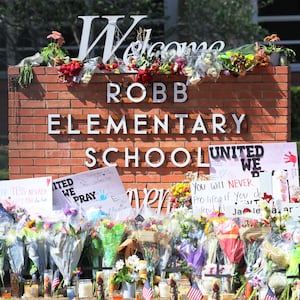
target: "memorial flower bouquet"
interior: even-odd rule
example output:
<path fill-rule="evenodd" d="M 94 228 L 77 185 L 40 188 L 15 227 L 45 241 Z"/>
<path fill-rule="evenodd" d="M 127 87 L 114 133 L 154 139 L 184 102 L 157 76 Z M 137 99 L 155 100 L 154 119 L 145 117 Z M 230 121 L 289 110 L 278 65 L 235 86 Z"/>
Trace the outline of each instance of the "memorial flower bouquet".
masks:
<path fill-rule="evenodd" d="M 5 276 L 4 268 L 5 258 L 7 249 L 6 248 L 6 242 L 4 238 L 1 238 L 0 241 L 0 277 L 2 286 L 4 286 L 4 274 Z"/>
<path fill-rule="evenodd" d="M 248 71 L 252 70 L 257 64 L 256 57 L 256 51 L 255 44 L 248 44 L 240 47 L 223 52 L 219 53 L 218 57 L 222 62 L 224 70 L 225 75 L 229 75 L 231 74 L 237 76 L 241 76 L 245 75 Z"/>
<path fill-rule="evenodd" d="M 114 222 L 108 219 L 100 220 L 100 223 L 97 228 L 97 234 L 98 234 L 102 244 L 103 257 L 102 266 L 112 268 L 114 264 L 116 256 L 117 256 L 118 248 L 122 241 L 126 229 L 126 225 L 122 222 Z"/>
<path fill-rule="evenodd" d="M 41 53 L 42 56 L 46 65 L 56 66 L 58 63 L 68 55 L 68 52 L 64 49 L 62 47 L 65 42 L 64 38 L 60 32 L 56 31 L 52 31 L 52 33 L 47 36 L 47 39 L 51 39 L 51 41 L 46 47 L 42 48 Z"/>
<path fill-rule="evenodd" d="M 268 36 L 266 36 L 263 41 L 267 43 L 262 45 L 261 44 L 261 48 L 267 55 L 271 56 L 273 54 L 285 55 L 287 61 L 282 63 L 284 65 L 295 61 L 296 54 L 294 50 L 290 48 L 279 45 L 278 42 L 280 42 L 280 37 L 276 34 L 272 34 Z"/>
<path fill-rule="evenodd" d="M 20 231 L 20 235 L 24 241 L 26 251 L 31 262 L 30 270 L 29 271 L 30 275 L 32 275 L 38 271 L 41 276 L 44 272 L 45 266 L 47 265 L 48 259 L 48 252 L 47 243 L 45 243 L 49 231 L 48 230 L 50 225 L 44 224 L 42 220 L 30 219 Z"/>
<path fill-rule="evenodd" d="M 170 237 L 166 235 L 166 231 L 163 220 L 156 216 L 152 215 L 152 210 L 148 207 L 144 207 L 144 214 L 149 216 L 141 223 L 139 225 L 137 232 L 137 238 L 141 246 L 143 258 L 146 264 L 146 276 L 153 288 L 154 277 L 156 270 L 159 265 L 161 261 L 161 254 L 164 249 L 168 244 L 170 240 Z"/>
<path fill-rule="evenodd" d="M 83 62 L 78 59 L 67 59 L 58 67 L 59 79 L 59 81 L 65 83 L 69 86 L 73 86 L 75 83 L 79 83 L 80 79 L 79 76 L 84 66 Z"/>
<path fill-rule="evenodd" d="M 171 235 L 173 239 L 172 240 L 173 245 L 171 246 L 177 251 L 178 255 L 178 261 L 184 262 L 184 266 L 185 271 L 194 274 L 192 275 L 200 274 L 203 266 L 206 260 L 207 253 L 202 243 L 202 238 L 204 237 L 205 217 L 198 219 L 194 218 L 191 210 L 185 206 L 176 209 L 172 212 L 171 216 L 171 220 L 168 225 L 168 231 Z"/>
<path fill-rule="evenodd" d="M 115 266 L 116 272 L 113 277 L 112 279 L 112 283 L 121 283 L 125 282 L 132 283 L 137 282 L 139 278 L 138 274 L 139 270 L 139 266 L 140 258 L 136 255 L 130 255 L 126 260 L 120 259 L 116 262 Z"/>
<path fill-rule="evenodd" d="M 7 248 L 6 248 L 10 266 L 11 271 L 19 276 L 21 276 L 22 272 L 24 271 L 25 263 L 25 246 L 24 242 L 20 236 L 16 226 L 13 226 L 9 231 L 6 236 L 6 242 Z"/>
<path fill-rule="evenodd" d="M 200 51 L 198 54 L 194 53 L 191 54 L 188 59 L 187 66 L 185 66 L 183 70 L 184 74 L 188 77 L 188 83 L 194 84 L 198 82 L 203 78 L 207 76 L 211 79 L 216 80 L 218 79 L 223 68 L 222 63 L 218 56 L 218 51 L 214 50 L 214 51 L 207 50 L 205 51 Z"/>
<path fill-rule="evenodd" d="M 67 227 L 65 222 L 58 222 L 53 225 L 52 231 L 47 240 L 48 244 L 49 242 L 50 255 L 63 277 L 65 287 L 66 286 L 70 285 L 71 279 L 73 275 L 73 271 L 77 266 L 81 256 L 87 234 L 87 230 L 84 228 L 80 228 L 76 230 L 70 223 Z"/>
<path fill-rule="evenodd" d="M 183 181 L 180 182 L 172 185 L 170 188 L 170 202 L 171 202 L 174 209 L 176 209 L 182 207 L 186 207 L 190 209 L 192 208 L 190 182 L 195 179 L 196 175 L 195 173 L 191 172 L 187 172 Z"/>
<path fill-rule="evenodd" d="M 239 234 L 239 226 L 237 223 L 230 219 L 229 219 L 224 222 L 221 223 L 217 226 L 216 233 L 219 243 L 223 251 L 231 264 L 238 264 L 242 258 L 244 254 L 244 246 Z"/>
<path fill-rule="evenodd" d="M 154 277 L 156 272 L 156 268 L 158 267 L 160 260 L 160 250 L 159 243 L 151 242 L 142 242 L 142 245 L 143 257 L 146 262 L 147 279 L 149 280 L 151 287 L 153 287 L 154 281 Z"/>
<path fill-rule="evenodd" d="M 173 206 L 173 208 L 186 207 L 191 209 L 192 208 L 191 195 L 190 182 L 188 181 L 183 181 L 173 185 L 170 189 L 170 196 L 171 196 L 170 200 Z"/>

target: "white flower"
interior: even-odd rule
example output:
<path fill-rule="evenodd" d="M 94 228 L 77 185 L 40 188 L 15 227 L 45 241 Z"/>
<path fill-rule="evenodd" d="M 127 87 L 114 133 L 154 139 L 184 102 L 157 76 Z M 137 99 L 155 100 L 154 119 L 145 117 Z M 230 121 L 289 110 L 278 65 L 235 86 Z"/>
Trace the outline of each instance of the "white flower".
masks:
<path fill-rule="evenodd" d="M 129 267 L 135 270 L 137 270 L 139 266 L 140 260 L 140 258 L 136 255 L 132 255 L 127 258 L 127 263 Z"/>
<path fill-rule="evenodd" d="M 117 270 L 118 271 L 119 271 L 124 267 L 125 263 L 122 259 L 121 259 L 117 261 L 115 265 L 115 266 Z"/>
<path fill-rule="evenodd" d="M 207 75 L 211 77 L 216 78 L 219 76 L 219 73 L 215 67 L 210 67 L 209 69 L 208 67 L 207 74 Z"/>

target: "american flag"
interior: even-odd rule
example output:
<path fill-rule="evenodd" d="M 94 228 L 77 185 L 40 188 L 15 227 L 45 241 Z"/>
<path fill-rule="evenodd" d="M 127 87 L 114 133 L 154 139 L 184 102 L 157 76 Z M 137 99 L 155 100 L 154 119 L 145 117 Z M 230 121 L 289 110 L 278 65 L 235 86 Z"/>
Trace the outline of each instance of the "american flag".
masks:
<path fill-rule="evenodd" d="M 187 297 L 192 300 L 199 300 L 203 299 L 203 295 L 196 282 L 193 282 L 192 286 L 190 288 L 187 293 Z"/>
<path fill-rule="evenodd" d="M 268 285 L 268 290 L 266 295 L 264 299 L 265 300 L 277 300 L 277 297 L 276 296 L 270 288 Z"/>
<path fill-rule="evenodd" d="M 144 285 L 142 290 L 142 294 L 145 299 L 146 300 L 152 300 L 153 298 L 153 292 L 148 279 L 147 279 Z"/>
<path fill-rule="evenodd" d="M 52 284 L 52 292 L 56 290 L 55 289 L 59 286 L 60 282 L 60 278 L 59 275 L 60 273 L 58 269 L 54 272 L 54 274 Z"/>

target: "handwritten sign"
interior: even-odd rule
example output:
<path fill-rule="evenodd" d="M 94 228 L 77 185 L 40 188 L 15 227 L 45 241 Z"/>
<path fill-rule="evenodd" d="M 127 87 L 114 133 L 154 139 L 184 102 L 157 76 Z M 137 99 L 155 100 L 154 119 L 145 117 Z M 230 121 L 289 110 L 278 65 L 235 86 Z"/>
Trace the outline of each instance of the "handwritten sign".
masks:
<path fill-rule="evenodd" d="M 52 209 L 52 177 L 40 177 L 34 178 L 12 180 L 8 180 L 0 181 L 0 202 L 3 204 L 8 203 L 24 209 L 31 215 L 37 215 L 46 216 Z"/>
<path fill-rule="evenodd" d="M 68 206 L 73 207 L 79 207 L 84 213 L 90 209 L 98 209 L 107 214 L 111 219 L 119 218 L 123 219 L 132 214 L 132 207 L 115 166 L 96 169 L 53 180 L 53 206 L 54 210 L 59 210 L 64 209 Z"/>
<path fill-rule="evenodd" d="M 254 144 L 240 144 L 218 145 L 213 145 L 209 146 L 210 174 L 214 179 L 222 178 L 259 177 L 264 172 L 272 172 L 280 170 L 287 170 L 288 181 L 290 186 L 299 186 L 299 182 L 297 148 L 296 143 L 292 142 L 287 143 L 276 143 Z"/>
<path fill-rule="evenodd" d="M 194 216 L 198 217 L 201 216 L 206 216 L 214 211 L 219 210 L 226 213 L 228 207 L 233 205 L 242 204 L 251 204 L 259 201 L 260 197 L 260 182 L 259 178 L 242 178 L 240 179 L 214 180 L 202 181 L 195 181 L 191 182 L 192 204 Z"/>
<path fill-rule="evenodd" d="M 258 202 L 256 203 L 257 202 L 253 200 L 251 204 L 244 204 L 230 205 L 226 207 L 226 217 L 241 218 L 246 217 L 244 218 L 249 218 L 249 216 L 256 219 L 260 219 L 261 217 L 261 211 Z M 276 201 L 270 201 L 269 205 L 271 209 L 271 215 L 273 216 L 282 214 L 287 213 L 295 220 L 300 220 L 299 204 L 297 203 L 284 203 L 283 205 L 279 205 L 279 207 L 277 202 Z"/>

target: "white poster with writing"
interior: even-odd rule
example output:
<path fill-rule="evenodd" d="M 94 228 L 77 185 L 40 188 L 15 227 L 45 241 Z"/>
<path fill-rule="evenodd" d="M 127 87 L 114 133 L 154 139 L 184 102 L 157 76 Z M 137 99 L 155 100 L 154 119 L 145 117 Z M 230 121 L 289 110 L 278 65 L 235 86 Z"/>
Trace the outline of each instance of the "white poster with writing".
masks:
<path fill-rule="evenodd" d="M 52 177 L 36 177 L 38 178 L 33 178 L 10 180 L 6 180 L 0 181 L 0 201 L 6 208 L 6 205 L 14 205 L 17 207 L 23 208 L 32 216 L 40 215 L 41 216 L 47 216 L 52 210 Z"/>
<path fill-rule="evenodd" d="M 214 212 L 218 211 L 225 213 L 226 217 L 241 218 L 250 212 L 253 217 L 259 219 L 261 215 L 259 204 L 262 192 L 261 191 L 264 187 L 266 182 L 257 176 L 253 178 L 227 179 L 221 180 L 193 181 L 191 183 L 192 203 L 193 215 L 197 217 L 203 216 L 207 216 Z M 281 214 L 287 212 L 295 219 L 300 219 L 300 213 L 298 208 L 299 204 L 297 203 L 286 203 L 273 199 L 269 204 L 272 209 L 271 212 L 272 215 Z"/>
<path fill-rule="evenodd" d="M 132 214 L 132 208 L 119 175 L 115 167 L 104 167 L 85 172 L 79 173 L 61 178 L 53 180 L 53 205 L 54 210 L 64 210 L 67 206 L 80 209 L 84 212 L 86 212 L 90 209 L 99 209 L 99 210 L 113 219 L 124 219 Z"/>
<path fill-rule="evenodd" d="M 237 206 L 240 204 L 251 204 L 260 200 L 260 182 L 259 178 L 241 178 L 239 179 L 195 181 L 191 182 L 192 205 L 193 213 L 196 217 L 202 216 L 206 216 L 215 211 L 220 211 L 226 213 L 229 206 Z"/>
<path fill-rule="evenodd" d="M 251 177 L 253 178 L 268 174 L 272 177 L 272 186 L 273 184 L 272 194 L 275 199 L 280 199 L 284 202 L 290 202 L 293 192 L 299 185 L 298 163 L 297 148 L 296 143 L 292 142 L 287 142 L 285 143 L 244 144 L 213 145 L 209 146 L 210 176 L 214 179 L 240 178 L 247 177 Z"/>

